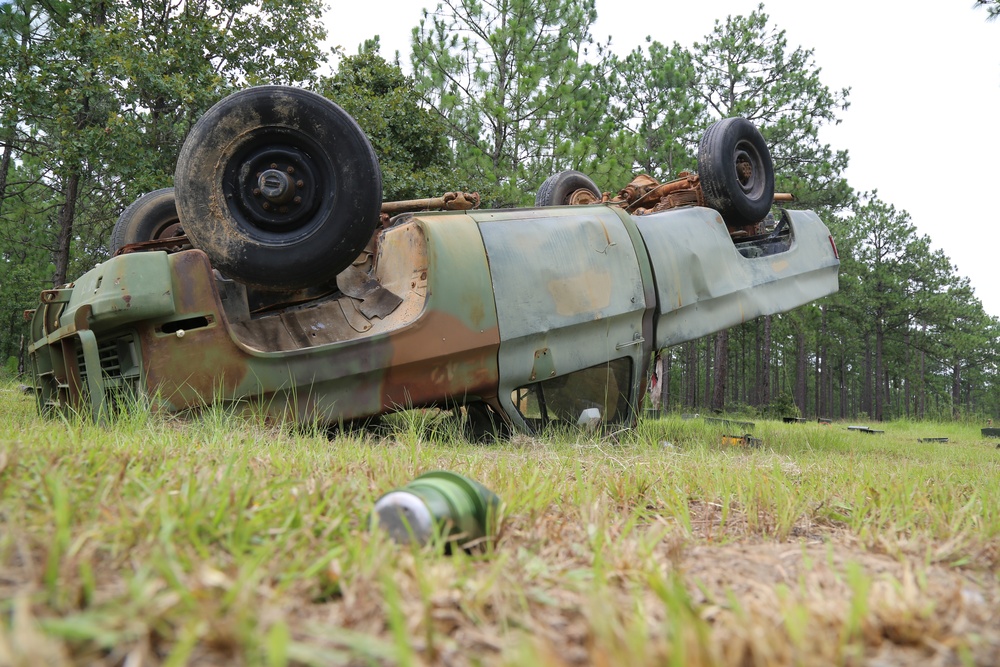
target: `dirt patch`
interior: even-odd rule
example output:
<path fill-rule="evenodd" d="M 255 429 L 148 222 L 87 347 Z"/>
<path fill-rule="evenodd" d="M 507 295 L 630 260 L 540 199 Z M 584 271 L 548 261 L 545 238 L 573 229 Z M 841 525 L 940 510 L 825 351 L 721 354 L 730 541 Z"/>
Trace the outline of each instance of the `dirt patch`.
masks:
<path fill-rule="evenodd" d="M 1000 594 L 995 577 L 940 565 L 925 566 L 913 559 L 867 552 L 848 536 L 838 536 L 826 541 L 806 540 L 789 543 L 747 543 L 722 546 L 698 546 L 687 551 L 680 565 L 694 602 L 725 648 L 725 664 L 822 664 L 839 661 L 881 665 L 960 664 L 960 655 L 972 657 L 976 664 L 991 664 L 1000 649 Z M 845 646 L 853 636 L 856 641 L 852 647 Z"/>

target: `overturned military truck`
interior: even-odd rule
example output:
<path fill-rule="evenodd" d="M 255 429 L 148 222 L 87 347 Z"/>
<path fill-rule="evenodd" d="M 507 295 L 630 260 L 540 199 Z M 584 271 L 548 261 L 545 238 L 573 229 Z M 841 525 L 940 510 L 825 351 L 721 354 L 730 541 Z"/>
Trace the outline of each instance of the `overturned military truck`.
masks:
<path fill-rule="evenodd" d="M 608 425 L 634 422 L 652 352 L 768 314 L 781 313 L 836 291 L 839 260 L 831 233 L 812 211 L 770 210 L 776 198 L 770 154 L 759 132 L 746 119 L 728 118 L 713 125 L 700 142 L 699 171 L 663 184 L 641 175 L 614 197 L 599 192 L 590 179 L 575 170 L 556 174 L 541 185 L 534 208 L 477 211 L 478 195 L 452 192 L 439 199 L 382 203 L 379 164 L 365 135 L 350 116 L 326 98 L 295 88 L 268 86 L 238 91 L 209 110 L 192 129 L 178 159 L 174 187 L 144 196 L 124 212 L 111 238 L 115 255 L 70 284 L 43 292 L 31 319 L 30 355 L 39 410 L 79 410 L 102 419 L 125 397 L 159 411 L 178 411 L 217 402 L 256 404 L 274 416 L 327 425 L 362 419 L 405 408 L 438 407 L 462 411 L 471 435 L 480 436 L 598 419 Z"/>

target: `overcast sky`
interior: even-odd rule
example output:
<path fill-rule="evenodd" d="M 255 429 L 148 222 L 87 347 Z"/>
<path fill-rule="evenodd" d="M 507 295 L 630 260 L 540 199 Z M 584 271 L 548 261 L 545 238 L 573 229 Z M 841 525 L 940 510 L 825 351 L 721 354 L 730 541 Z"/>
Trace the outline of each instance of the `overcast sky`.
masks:
<path fill-rule="evenodd" d="M 849 150 L 848 182 L 858 191 L 878 190 L 879 198 L 909 213 L 919 233 L 928 235 L 951 259 L 959 274 L 969 277 L 987 312 L 1000 318 L 1000 108 L 1000 21 L 986 22 L 986 11 L 972 9 L 973 0 L 928 3 L 846 0 L 836 3 L 804 3 L 800 0 L 770 0 L 764 3 L 772 25 L 785 30 L 789 47 L 813 48 L 815 63 L 822 69 L 821 80 L 832 89 L 851 87 L 850 108 L 841 114 L 843 122 L 820 135 L 834 148 Z M 623 55 L 644 41 L 647 34 L 666 44 L 677 42 L 688 47 L 711 32 L 715 20 L 738 14 L 748 15 L 758 4 L 757 0 L 718 0 L 702 3 L 662 2 L 643 13 L 645 5 L 597 0 L 598 19 L 592 34 L 601 41 L 610 36 L 613 50 Z M 396 49 L 401 52 L 404 68 L 408 68 L 410 31 L 419 22 L 423 7 L 433 8 L 437 0 L 370 0 L 360 3 L 335 2 L 327 17 L 329 40 L 353 54 L 363 40 L 379 33 L 384 57 L 391 58 Z"/>

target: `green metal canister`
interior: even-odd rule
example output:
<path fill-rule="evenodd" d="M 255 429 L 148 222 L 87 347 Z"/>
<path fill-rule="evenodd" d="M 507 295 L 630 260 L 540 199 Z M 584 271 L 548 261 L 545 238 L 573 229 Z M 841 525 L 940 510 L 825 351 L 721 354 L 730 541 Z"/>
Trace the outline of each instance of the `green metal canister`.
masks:
<path fill-rule="evenodd" d="M 374 513 L 378 518 L 378 525 L 385 529 L 395 542 L 426 544 L 438 529 L 444 538 L 454 540 L 463 545 L 484 537 L 492 537 L 495 530 L 496 515 L 500 504 L 499 497 L 480 483 L 451 471 L 433 471 L 422 474 L 401 488 L 383 495 L 374 505 Z"/>

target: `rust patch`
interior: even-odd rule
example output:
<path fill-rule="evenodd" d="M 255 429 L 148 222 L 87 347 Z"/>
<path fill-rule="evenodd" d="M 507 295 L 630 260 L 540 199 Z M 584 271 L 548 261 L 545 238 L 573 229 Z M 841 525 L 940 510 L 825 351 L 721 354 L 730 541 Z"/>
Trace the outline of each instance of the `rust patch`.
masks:
<path fill-rule="evenodd" d="M 200 316 L 205 318 L 205 326 L 192 330 L 179 329 L 170 333 L 163 333 L 163 322 L 145 323 L 139 329 L 146 385 L 151 395 L 158 395 L 174 409 L 207 404 L 219 395 L 231 396 L 247 376 L 249 356 L 234 343 L 222 314 L 223 309 L 215 285 L 215 280 L 206 255 L 197 249 L 171 255 L 172 273 L 176 278 L 173 289 L 176 312 L 171 321 L 189 320 Z"/>
<path fill-rule="evenodd" d="M 451 399 L 462 401 L 468 396 L 483 396 L 495 394 L 499 378 L 497 357 L 500 341 L 498 326 L 481 331 L 472 331 L 455 316 L 439 311 L 425 313 L 417 325 L 392 336 L 392 356 L 383 387 L 383 404 L 386 410 L 401 406 L 418 406 L 438 403 Z"/>
<path fill-rule="evenodd" d="M 433 210 L 470 210 L 480 207 L 480 196 L 478 192 L 448 192 L 440 197 L 389 202 L 383 202 L 381 206 L 381 214 L 388 216 L 392 216 L 407 212 L 417 212 Z"/>

